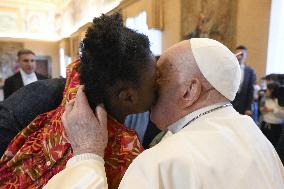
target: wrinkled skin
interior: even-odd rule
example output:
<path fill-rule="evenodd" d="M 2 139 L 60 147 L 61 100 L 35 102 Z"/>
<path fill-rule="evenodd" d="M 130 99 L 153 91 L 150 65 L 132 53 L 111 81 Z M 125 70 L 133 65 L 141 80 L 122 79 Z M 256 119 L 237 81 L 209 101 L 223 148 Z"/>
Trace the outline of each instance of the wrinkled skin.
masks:
<path fill-rule="evenodd" d="M 102 106 L 97 106 L 96 111 L 96 116 L 93 112 L 89 105 L 86 97 L 83 91 L 83 87 L 81 85 L 77 93 L 75 100 L 71 101 L 66 105 L 64 115 L 63 113 L 62 119 L 64 126 L 65 130 L 71 145 L 75 156 L 82 153 L 94 153 L 104 158 L 104 152 L 107 145 L 108 140 L 107 121 L 107 114 Z"/>

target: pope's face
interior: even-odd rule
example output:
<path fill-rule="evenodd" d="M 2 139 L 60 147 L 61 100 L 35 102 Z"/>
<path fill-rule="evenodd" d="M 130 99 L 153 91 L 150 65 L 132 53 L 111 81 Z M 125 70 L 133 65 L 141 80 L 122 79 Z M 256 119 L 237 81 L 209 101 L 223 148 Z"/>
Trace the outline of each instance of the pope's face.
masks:
<path fill-rule="evenodd" d="M 160 58 L 157 63 L 157 68 L 158 72 L 157 77 L 158 100 L 156 102 L 152 107 L 151 112 L 151 119 L 160 129 L 165 130 L 172 124 L 177 121 L 184 116 L 187 115 L 190 107 L 193 104 L 195 97 L 198 98 L 197 90 L 193 89 L 192 81 L 197 76 L 194 74 L 199 73 L 191 48 L 190 44 L 187 39 L 173 46 L 164 52 Z M 190 94 L 191 98 L 187 98 Z"/>
<path fill-rule="evenodd" d="M 158 99 L 151 109 L 151 119 L 157 126 L 159 128 L 162 130 L 166 130 L 168 125 L 176 121 L 176 115 L 179 111 L 178 110 L 178 103 L 177 105 L 179 91 L 180 89 L 178 81 L 178 77 L 176 65 L 175 65 L 169 61 L 166 57 L 166 55 L 162 55 L 157 63 L 157 70 L 158 70 L 156 83 L 158 91 Z"/>

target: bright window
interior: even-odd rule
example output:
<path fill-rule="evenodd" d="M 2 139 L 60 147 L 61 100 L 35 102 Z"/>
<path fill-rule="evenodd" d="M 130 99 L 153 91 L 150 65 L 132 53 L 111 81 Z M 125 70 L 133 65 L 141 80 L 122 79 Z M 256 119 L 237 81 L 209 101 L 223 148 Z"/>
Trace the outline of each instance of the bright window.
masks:
<path fill-rule="evenodd" d="M 158 30 L 154 29 L 148 29 L 147 20 L 147 15 L 145 11 L 143 12 L 141 12 L 138 16 L 134 17 L 127 18 L 126 23 L 126 27 L 130 28 L 146 35 L 147 35 L 150 41 L 151 45 L 151 50 L 154 54 L 155 55 L 160 55 L 162 51 L 162 32 Z"/>
<path fill-rule="evenodd" d="M 284 23 L 283 25 L 284 17 L 284 1 L 282 0 L 272 0 L 272 5 L 271 9 L 270 22 L 269 39 L 268 50 L 267 65 L 266 70 L 266 74 L 275 73 L 284 73 Z"/>
<path fill-rule="evenodd" d="M 66 66 L 71 63 L 71 57 L 65 55 L 64 48 L 60 48 L 59 50 L 60 62 L 60 76 L 66 78 Z"/>

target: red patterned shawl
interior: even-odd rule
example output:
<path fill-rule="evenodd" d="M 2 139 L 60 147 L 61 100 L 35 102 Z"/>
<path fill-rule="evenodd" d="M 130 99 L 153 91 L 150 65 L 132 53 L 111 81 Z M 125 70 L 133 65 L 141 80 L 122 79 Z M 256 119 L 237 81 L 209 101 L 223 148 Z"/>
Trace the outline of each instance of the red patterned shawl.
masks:
<path fill-rule="evenodd" d="M 42 188 L 52 176 L 64 169 L 67 162 L 72 156 L 72 149 L 66 138 L 63 125 L 61 121 L 61 117 L 64 111 L 65 104 L 75 97 L 79 84 L 79 75 L 75 68 L 80 62 L 76 61 L 67 67 L 67 79 L 62 102 L 59 107 L 51 111 L 38 116 L 23 130 L 12 140 L 0 161 L 0 188 L 10 189 L 27 188 Z M 135 157 L 144 150 L 140 143 L 136 133 L 109 117 L 108 120 L 108 130 L 109 138 L 108 145 L 105 152 L 105 165 L 109 188 L 117 188 L 122 177 L 129 165 Z"/>

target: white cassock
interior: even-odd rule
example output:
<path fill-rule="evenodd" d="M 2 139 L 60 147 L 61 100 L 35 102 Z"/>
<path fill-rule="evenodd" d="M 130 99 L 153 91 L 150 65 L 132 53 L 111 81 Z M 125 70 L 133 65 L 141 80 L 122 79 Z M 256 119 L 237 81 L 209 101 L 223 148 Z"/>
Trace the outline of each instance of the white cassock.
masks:
<path fill-rule="evenodd" d="M 170 128 L 175 134 L 169 136 L 154 147 L 145 151 L 135 159 L 128 169 L 124 176 L 119 188 L 124 189 L 284 189 L 284 170 L 280 160 L 274 148 L 261 132 L 250 117 L 241 115 L 234 110 L 231 106 L 222 108 L 202 116 L 183 128 L 182 127 L 196 116 L 215 107 L 217 105 L 205 108 L 192 113 L 173 124 Z M 49 182 L 46 188 L 81 188 L 106 189 L 107 187 L 103 160 L 95 155 L 89 155 L 87 154 L 71 158 L 68 163 L 67 168 L 52 178 Z"/>

